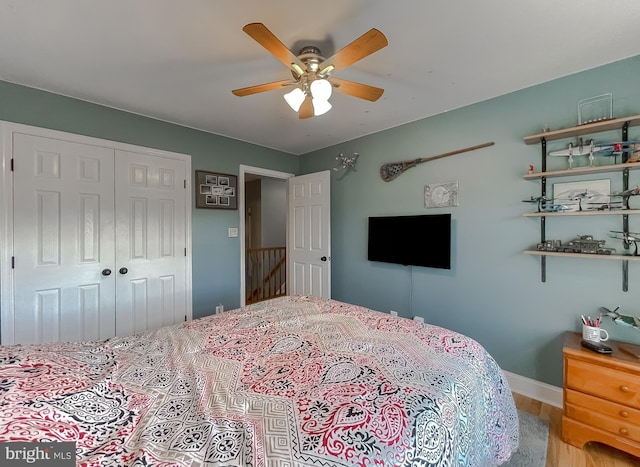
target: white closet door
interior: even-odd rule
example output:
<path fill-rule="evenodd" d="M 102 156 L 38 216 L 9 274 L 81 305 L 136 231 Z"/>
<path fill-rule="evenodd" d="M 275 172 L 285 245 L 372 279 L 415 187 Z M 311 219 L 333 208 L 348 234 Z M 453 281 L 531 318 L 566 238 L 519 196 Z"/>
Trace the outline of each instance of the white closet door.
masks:
<path fill-rule="evenodd" d="M 119 150 L 115 152 L 116 174 L 115 186 L 117 211 L 116 218 L 116 247 L 117 264 L 114 273 L 118 276 L 116 293 L 117 301 L 116 335 L 126 335 L 184 321 L 187 313 L 187 274 L 185 205 L 186 201 L 185 181 L 187 175 L 185 161 Z"/>
<path fill-rule="evenodd" d="M 115 335 L 114 206 L 114 153 L 113 149 L 23 134 L 14 133 L 14 246 L 15 258 L 14 281 L 14 334 L 16 343 L 38 343 L 61 341 L 104 339 Z M 109 269 L 113 271 L 110 275 L 105 275 Z"/>

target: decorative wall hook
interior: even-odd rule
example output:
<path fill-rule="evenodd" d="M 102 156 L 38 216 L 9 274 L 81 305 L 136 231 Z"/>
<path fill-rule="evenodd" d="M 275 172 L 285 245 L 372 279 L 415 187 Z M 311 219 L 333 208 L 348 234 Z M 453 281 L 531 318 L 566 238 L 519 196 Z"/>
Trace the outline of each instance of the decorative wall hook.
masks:
<path fill-rule="evenodd" d="M 352 156 L 346 156 L 342 153 L 335 157 L 338 162 L 339 160 L 339 166 L 333 168 L 334 171 L 338 171 L 346 169 L 348 170 L 351 169 L 355 170 L 355 165 L 356 165 L 359 154 L 354 152 Z"/>

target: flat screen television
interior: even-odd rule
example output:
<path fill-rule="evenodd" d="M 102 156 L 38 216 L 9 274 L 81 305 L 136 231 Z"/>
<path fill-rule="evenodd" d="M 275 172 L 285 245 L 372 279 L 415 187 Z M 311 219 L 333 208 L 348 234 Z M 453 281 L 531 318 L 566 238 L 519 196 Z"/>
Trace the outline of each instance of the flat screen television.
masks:
<path fill-rule="evenodd" d="M 443 269 L 451 269 L 451 214 L 435 214 L 428 215 L 369 217 L 368 224 L 368 260 L 380 262 L 401 264 Z"/>

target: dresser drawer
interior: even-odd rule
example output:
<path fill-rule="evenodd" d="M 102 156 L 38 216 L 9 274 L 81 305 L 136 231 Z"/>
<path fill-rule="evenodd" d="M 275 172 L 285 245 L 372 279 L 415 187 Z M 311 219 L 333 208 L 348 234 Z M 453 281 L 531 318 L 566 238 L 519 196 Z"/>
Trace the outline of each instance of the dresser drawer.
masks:
<path fill-rule="evenodd" d="M 640 408 L 640 377 L 626 372 L 572 358 L 565 358 L 565 386 L 576 390 L 622 404 L 634 408 Z"/>
<path fill-rule="evenodd" d="M 592 396 L 569 389 L 565 389 L 565 402 L 569 405 L 586 409 L 591 412 L 601 414 L 616 420 L 622 423 L 629 424 L 640 427 L 640 410 Z M 566 410 L 564 415 L 569 415 Z"/>
<path fill-rule="evenodd" d="M 565 406 L 565 416 L 572 419 L 600 429 L 629 440 L 637 442 L 640 442 L 640 427 L 629 422 L 623 421 L 620 419 L 607 416 L 591 409 L 567 403 Z"/>

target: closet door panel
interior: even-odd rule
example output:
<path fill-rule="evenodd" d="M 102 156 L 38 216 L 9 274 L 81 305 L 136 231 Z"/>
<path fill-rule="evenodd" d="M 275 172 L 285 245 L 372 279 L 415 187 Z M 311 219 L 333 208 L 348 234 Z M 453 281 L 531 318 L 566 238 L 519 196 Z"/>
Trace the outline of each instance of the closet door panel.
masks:
<path fill-rule="evenodd" d="M 116 203 L 118 207 L 116 225 L 116 244 L 118 269 L 116 326 L 118 335 L 128 335 L 143 327 L 151 329 L 184 321 L 187 309 L 186 238 L 186 215 L 185 211 L 186 195 L 184 184 L 187 175 L 185 161 L 126 151 L 116 151 L 116 173 L 123 175 L 116 177 Z"/>
<path fill-rule="evenodd" d="M 14 333 L 15 342 L 24 344 L 60 341 L 104 339 L 115 335 L 115 275 L 104 276 L 102 270 L 114 268 L 114 202 L 113 183 L 114 151 L 107 148 L 24 134 L 14 133 L 14 250 L 15 254 Z"/>

